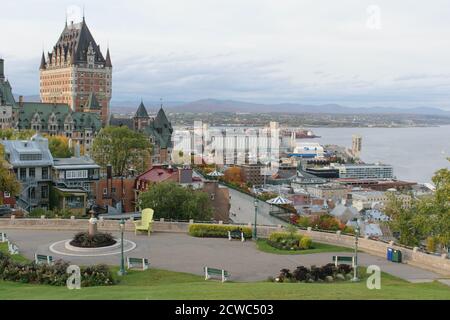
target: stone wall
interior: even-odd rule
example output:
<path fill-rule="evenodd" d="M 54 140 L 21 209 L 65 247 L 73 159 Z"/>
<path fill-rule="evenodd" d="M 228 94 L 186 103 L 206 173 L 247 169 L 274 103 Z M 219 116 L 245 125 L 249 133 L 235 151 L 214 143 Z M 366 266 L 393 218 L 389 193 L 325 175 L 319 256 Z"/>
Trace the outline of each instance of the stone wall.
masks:
<path fill-rule="evenodd" d="M 381 257 L 386 257 L 386 250 L 388 246 L 402 251 L 403 262 L 436 272 L 450 277 L 450 260 L 445 255 L 439 256 L 435 256 L 418 251 L 417 248 L 411 250 L 406 248 L 396 246 L 392 243 L 386 243 L 366 238 L 360 238 L 358 243 L 360 250 Z M 88 221 L 84 219 L 15 219 L 14 216 L 9 219 L 0 219 L 0 231 L 7 229 L 65 230 L 80 231 L 87 230 Z M 348 247 L 354 247 L 355 240 L 353 236 L 346 235 L 342 235 L 339 231 L 335 233 L 314 231 L 309 228 L 308 230 L 298 230 L 299 233 L 310 237 L 314 241 Z M 162 219 L 154 222 L 153 227 L 153 232 L 168 232 L 187 233 L 189 226 L 194 221 L 186 222 L 168 222 Z M 110 232 L 119 230 L 119 222 L 116 220 L 104 220 L 100 219 L 98 225 L 99 231 L 106 231 Z M 258 237 L 267 237 L 271 232 L 283 230 L 280 224 L 279 226 L 258 226 Z M 125 226 L 125 231 L 134 232 L 134 225 L 132 221 L 128 220 Z M 251 223 L 247 225 L 251 227 Z"/>

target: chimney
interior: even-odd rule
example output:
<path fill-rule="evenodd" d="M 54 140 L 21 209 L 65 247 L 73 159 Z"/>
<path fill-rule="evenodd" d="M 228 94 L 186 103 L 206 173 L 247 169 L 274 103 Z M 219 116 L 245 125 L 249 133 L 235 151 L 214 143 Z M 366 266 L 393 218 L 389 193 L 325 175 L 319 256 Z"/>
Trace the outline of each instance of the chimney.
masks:
<path fill-rule="evenodd" d="M 0 57 L 0 80 L 4 80 L 5 79 L 4 72 L 4 59 L 1 59 Z"/>
<path fill-rule="evenodd" d="M 24 100 L 22 95 L 20 95 L 19 98 L 19 107 L 22 108 L 23 106 L 23 104 Z"/>

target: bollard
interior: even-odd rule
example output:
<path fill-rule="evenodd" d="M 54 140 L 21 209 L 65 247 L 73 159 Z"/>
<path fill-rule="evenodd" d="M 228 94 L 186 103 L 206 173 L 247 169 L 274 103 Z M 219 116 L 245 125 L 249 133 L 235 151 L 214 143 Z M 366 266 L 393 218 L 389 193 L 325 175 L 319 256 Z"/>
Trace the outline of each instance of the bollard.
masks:
<path fill-rule="evenodd" d="M 336 233 L 337 236 L 340 236 L 341 235 L 341 231 L 339 230 L 337 230 Z"/>
<path fill-rule="evenodd" d="M 164 218 L 160 218 L 160 222 L 164 222 Z"/>

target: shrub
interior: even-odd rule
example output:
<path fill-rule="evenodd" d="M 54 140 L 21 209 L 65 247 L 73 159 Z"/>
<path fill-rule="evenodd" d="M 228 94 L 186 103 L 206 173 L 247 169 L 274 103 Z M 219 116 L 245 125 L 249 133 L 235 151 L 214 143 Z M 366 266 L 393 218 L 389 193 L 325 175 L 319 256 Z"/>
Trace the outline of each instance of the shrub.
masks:
<path fill-rule="evenodd" d="M 273 242 L 282 242 L 283 240 L 294 239 L 298 241 L 299 241 L 302 239 L 302 235 L 294 233 L 284 232 L 272 232 L 269 236 L 269 240 Z"/>
<path fill-rule="evenodd" d="M 299 266 L 291 273 L 289 269 L 284 269 L 280 270 L 280 273 L 276 279 L 278 279 L 277 283 L 278 282 L 305 282 L 309 283 L 318 282 L 332 282 L 335 280 L 348 280 L 352 278 L 351 273 L 353 270 L 351 266 L 345 265 L 339 265 L 337 269 L 333 263 L 328 264 L 320 267 L 312 266 L 309 268 L 303 266 Z"/>
<path fill-rule="evenodd" d="M 62 260 L 56 261 L 53 265 L 30 263 L 21 263 L 14 261 L 7 255 L 1 252 L 0 253 L 0 279 L 24 283 L 41 284 L 57 286 L 65 286 L 67 280 L 70 275 L 66 272 L 69 263 Z M 94 286 L 113 285 L 115 282 L 108 267 L 104 265 L 96 265 L 98 266 L 81 267 L 81 276 L 82 286 Z"/>
<path fill-rule="evenodd" d="M 103 247 L 113 245 L 117 242 L 112 235 L 108 233 L 98 233 L 91 237 L 87 232 L 78 232 L 74 237 L 70 244 L 77 247 L 92 248 L 99 247 Z"/>
<path fill-rule="evenodd" d="M 311 248 L 312 244 L 312 242 L 311 238 L 310 238 L 306 236 L 304 237 L 300 240 L 300 241 L 299 245 L 301 249 L 307 249 Z"/>
<path fill-rule="evenodd" d="M 189 227 L 189 235 L 196 237 L 207 237 L 228 238 L 228 231 L 232 231 L 238 229 L 240 229 L 244 234 L 244 238 L 252 238 L 252 231 L 250 227 L 244 227 L 230 226 L 214 224 L 191 224 Z"/>

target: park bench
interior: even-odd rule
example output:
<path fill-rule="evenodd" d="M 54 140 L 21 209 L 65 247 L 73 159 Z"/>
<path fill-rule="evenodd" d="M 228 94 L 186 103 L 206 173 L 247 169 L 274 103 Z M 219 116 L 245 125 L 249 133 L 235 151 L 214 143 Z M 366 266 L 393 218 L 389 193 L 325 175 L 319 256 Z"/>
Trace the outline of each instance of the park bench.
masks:
<path fill-rule="evenodd" d="M 35 254 L 35 262 L 36 264 L 40 264 L 44 263 L 45 264 L 52 265 L 53 263 L 53 257 L 51 256 L 40 254 Z"/>
<path fill-rule="evenodd" d="M 7 242 L 7 238 L 6 233 L 0 232 L 0 243 L 2 243 Z"/>
<path fill-rule="evenodd" d="M 209 267 L 204 267 L 205 276 L 205 280 L 207 280 L 214 277 L 221 279 L 222 283 L 223 282 L 227 281 L 230 276 L 229 272 L 226 271 L 222 269 L 211 268 Z"/>
<path fill-rule="evenodd" d="M 228 232 L 228 238 L 231 242 L 232 239 L 238 239 L 244 242 L 245 240 L 244 234 L 241 229 L 237 229 L 229 231 Z"/>
<path fill-rule="evenodd" d="M 19 253 L 19 248 L 14 244 L 8 241 L 8 250 L 11 255 L 14 255 Z"/>
<path fill-rule="evenodd" d="M 147 258 L 139 258 L 127 257 L 127 267 L 128 269 L 137 268 L 144 270 L 147 270 L 149 267 L 149 262 Z"/>
<path fill-rule="evenodd" d="M 334 262 L 336 267 L 340 264 L 344 263 L 345 264 L 351 264 L 353 268 L 355 265 L 355 263 L 354 256 L 333 256 L 333 262 Z"/>
<path fill-rule="evenodd" d="M 148 237 L 149 236 L 152 229 L 153 221 L 154 210 L 149 208 L 147 208 L 142 210 L 141 219 L 142 220 L 134 221 L 135 227 L 135 233 L 136 235 L 138 231 L 143 231 L 148 233 Z"/>

